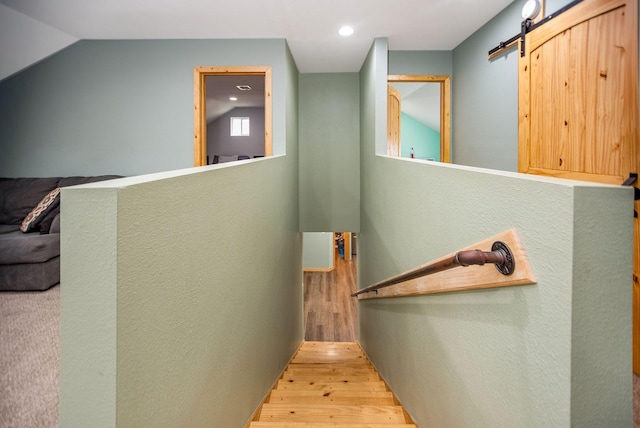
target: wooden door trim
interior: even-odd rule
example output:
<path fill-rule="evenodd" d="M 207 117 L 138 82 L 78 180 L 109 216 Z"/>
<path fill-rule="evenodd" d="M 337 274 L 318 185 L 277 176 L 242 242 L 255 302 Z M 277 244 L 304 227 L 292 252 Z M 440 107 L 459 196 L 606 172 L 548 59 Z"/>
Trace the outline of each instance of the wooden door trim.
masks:
<path fill-rule="evenodd" d="M 451 146 L 450 137 L 451 133 L 450 126 L 450 95 L 451 91 L 450 86 L 450 75 L 388 75 L 387 82 L 429 82 L 440 83 L 440 118 L 441 122 L 440 155 L 440 162 L 451 163 Z"/>
<path fill-rule="evenodd" d="M 206 165 L 207 144 L 206 131 L 206 77 L 210 76 L 233 75 L 256 76 L 264 76 L 265 80 L 265 156 L 272 156 L 272 72 L 270 66 L 199 66 L 194 68 L 194 166 L 201 166 Z"/>

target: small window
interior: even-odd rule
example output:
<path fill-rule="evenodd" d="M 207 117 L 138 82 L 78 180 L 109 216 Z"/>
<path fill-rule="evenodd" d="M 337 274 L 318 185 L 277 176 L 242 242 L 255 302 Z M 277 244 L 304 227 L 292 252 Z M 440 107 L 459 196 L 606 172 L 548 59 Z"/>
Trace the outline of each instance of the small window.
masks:
<path fill-rule="evenodd" d="M 231 117 L 231 129 L 230 136 L 250 136 L 250 119 L 247 117 Z"/>

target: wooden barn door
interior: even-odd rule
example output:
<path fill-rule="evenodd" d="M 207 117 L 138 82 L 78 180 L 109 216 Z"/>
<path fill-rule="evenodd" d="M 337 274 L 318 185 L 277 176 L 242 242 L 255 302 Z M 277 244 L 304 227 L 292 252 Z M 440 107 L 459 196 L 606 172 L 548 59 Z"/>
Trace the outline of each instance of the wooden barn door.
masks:
<path fill-rule="evenodd" d="M 387 142 L 387 156 L 401 157 L 400 139 L 401 109 L 401 96 L 399 92 L 389 84 L 388 87 L 388 116 L 387 131 L 388 135 Z"/>
<path fill-rule="evenodd" d="M 585 0 L 530 32 L 526 37 L 524 55 L 519 62 L 519 154 L 518 167 L 520 172 L 621 185 L 631 174 L 640 172 L 637 147 L 638 140 L 638 65 L 637 0 Z M 634 372 L 640 372 L 639 310 L 640 292 L 638 277 L 640 270 L 640 234 L 636 217 L 635 225 L 633 291 L 633 325 Z M 635 209 L 640 211 L 640 204 L 636 201 Z"/>

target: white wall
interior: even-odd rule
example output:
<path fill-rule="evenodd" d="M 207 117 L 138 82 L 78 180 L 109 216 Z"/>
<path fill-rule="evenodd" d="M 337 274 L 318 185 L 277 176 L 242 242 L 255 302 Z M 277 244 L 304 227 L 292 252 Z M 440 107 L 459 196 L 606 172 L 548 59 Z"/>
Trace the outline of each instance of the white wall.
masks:
<path fill-rule="evenodd" d="M 305 232 L 303 235 L 303 267 L 306 269 L 329 269 L 334 267 L 334 232 Z"/>
<path fill-rule="evenodd" d="M 76 42 L 77 38 L 14 10 L 0 3 L 0 81 L 34 64 Z"/>

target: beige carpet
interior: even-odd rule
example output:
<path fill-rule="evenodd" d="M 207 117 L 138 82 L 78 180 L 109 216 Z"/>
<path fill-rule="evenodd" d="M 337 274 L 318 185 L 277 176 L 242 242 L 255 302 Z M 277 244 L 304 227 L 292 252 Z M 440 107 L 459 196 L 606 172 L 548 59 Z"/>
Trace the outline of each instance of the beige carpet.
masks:
<path fill-rule="evenodd" d="M 58 426 L 58 396 L 59 376 L 60 308 L 59 299 L 60 289 L 59 285 L 43 292 L 0 292 L 0 428 L 46 428 Z"/>

